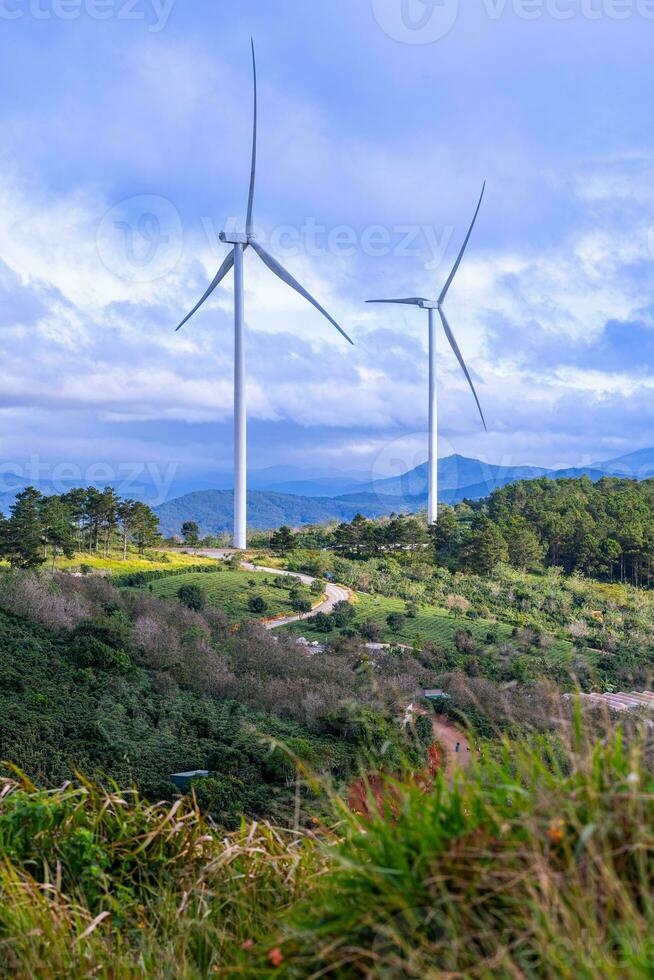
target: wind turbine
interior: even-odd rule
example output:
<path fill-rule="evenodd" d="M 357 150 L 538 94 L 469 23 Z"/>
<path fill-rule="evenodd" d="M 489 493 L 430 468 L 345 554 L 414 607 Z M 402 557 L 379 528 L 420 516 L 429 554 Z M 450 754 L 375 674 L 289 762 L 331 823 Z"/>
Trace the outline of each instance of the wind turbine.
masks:
<path fill-rule="evenodd" d="M 478 397 L 466 365 L 443 309 L 443 304 L 460 265 L 477 218 L 484 194 L 486 183 L 484 182 L 479 200 L 469 229 L 455 263 L 438 298 L 434 300 L 418 297 L 368 300 L 369 303 L 377 303 L 411 305 L 427 310 L 429 322 L 429 447 L 428 470 L 428 524 L 435 524 L 437 520 L 438 494 L 438 462 L 437 455 L 438 433 L 436 358 L 436 324 L 434 312 L 438 311 L 445 334 L 469 384 L 476 402 L 484 428 L 487 432 L 487 427 Z"/>
<path fill-rule="evenodd" d="M 220 232 L 220 240 L 233 246 L 205 293 L 176 329 L 180 329 L 203 305 L 233 267 L 234 271 L 234 318 L 235 340 L 234 381 L 234 529 L 233 544 L 236 549 L 243 551 L 246 547 L 247 522 L 246 515 L 247 489 L 246 448 L 246 408 L 244 330 L 244 252 L 250 246 L 270 271 L 309 302 L 353 345 L 352 340 L 315 298 L 270 254 L 256 240 L 254 232 L 253 215 L 257 154 L 257 118 L 258 112 L 256 63 L 254 45 L 252 40 L 252 57 L 254 100 L 252 154 L 246 225 L 245 232 L 235 233 Z"/>

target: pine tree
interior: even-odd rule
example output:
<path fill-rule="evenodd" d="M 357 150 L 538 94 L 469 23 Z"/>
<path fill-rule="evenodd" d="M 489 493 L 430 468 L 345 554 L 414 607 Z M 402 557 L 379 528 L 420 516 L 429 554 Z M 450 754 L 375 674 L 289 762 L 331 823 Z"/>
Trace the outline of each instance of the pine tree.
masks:
<path fill-rule="evenodd" d="M 117 518 L 121 529 L 123 556 L 124 562 L 127 558 L 127 548 L 134 520 L 134 515 L 136 504 L 134 500 L 129 499 L 120 503 L 117 509 Z"/>
<path fill-rule="evenodd" d="M 477 514 L 473 521 L 466 551 L 467 564 L 473 571 L 483 574 L 490 574 L 499 563 L 508 560 L 508 551 L 506 542 L 499 528 L 484 514 Z"/>
<path fill-rule="evenodd" d="M 132 534 L 140 554 L 143 554 L 146 548 L 155 545 L 160 538 L 159 523 L 159 519 L 149 507 L 140 501 L 134 503 L 132 511 Z"/>
<path fill-rule="evenodd" d="M 283 556 L 293 549 L 294 545 L 294 536 L 289 526 L 283 525 L 271 536 L 270 546 L 273 551 Z"/>
<path fill-rule="evenodd" d="M 460 538 L 460 527 L 454 510 L 445 504 L 438 509 L 438 519 L 436 523 L 429 526 L 428 531 L 437 562 L 448 563 L 455 554 Z"/>
<path fill-rule="evenodd" d="M 44 547 L 43 495 L 32 486 L 18 494 L 11 508 L 11 517 L 6 523 L 4 534 L 4 552 L 12 567 L 25 568 L 39 567 L 45 562 Z"/>
<path fill-rule="evenodd" d="M 44 498 L 41 503 L 42 529 L 45 558 L 49 547 L 51 553 L 53 570 L 57 555 L 62 552 L 67 558 L 73 557 L 75 549 L 75 529 L 73 519 L 70 510 L 63 497 L 53 496 Z"/>

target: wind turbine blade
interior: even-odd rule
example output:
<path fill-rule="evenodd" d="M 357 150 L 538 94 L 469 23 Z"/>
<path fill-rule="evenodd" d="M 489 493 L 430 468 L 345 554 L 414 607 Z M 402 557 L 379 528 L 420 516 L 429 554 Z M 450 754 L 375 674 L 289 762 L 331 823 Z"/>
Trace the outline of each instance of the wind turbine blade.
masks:
<path fill-rule="evenodd" d="M 232 249 L 220 268 L 217 274 L 202 297 L 190 312 L 179 325 L 176 329 L 177 332 L 197 311 L 204 303 L 226 275 L 230 271 L 234 264 L 234 250 Z"/>
<path fill-rule="evenodd" d="M 444 300 L 461 262 L 478 215 L 486 187 L 486 182 L 484 181 L 480 197 L 471 224 L 456 261 L 439 297 L 437 302 L 442 303 Z"/>
<path fill-rule="evenodd" d="M 484 428 L 487 432 L 487 427 L 478 397 L 473 383 L 453 333 L 442 309 L 439 309 L 439 313 L 446 336 L 461 367 L 470 386 L 478 408 Z"/>
<path fill-rule="evenodd" d="M 349 343 L 353 345 L 353 341 L 331 316 L 291 274 L 272 256 L 258 243 L 254 240 L 249 243 L 268 268 L 285 283 L 297 292 L 319 311 L 341 334 Z"/>
<path fill-rule="evenodd" d="M 429 302 L 425 298 L 413 297 L 414 298 L 394 299 L 375 299 L 365 301 L 371 304 L 398 304 L 415 305 L 419 306 L 423 302 Z"/>
<path fill-rule="evenodd" d="M 257 117 L 258 113 L 257 94 L 257 80 L 255 52 L 253 39 L 251 39 L 252 53 L 254 96 L 253 132 L 252 149 L 251 172 L 250 179 L 246 225 L 246 235 L 251 235 L 253 231 L 253 209 L 256 173 L 257 151 Z"/>

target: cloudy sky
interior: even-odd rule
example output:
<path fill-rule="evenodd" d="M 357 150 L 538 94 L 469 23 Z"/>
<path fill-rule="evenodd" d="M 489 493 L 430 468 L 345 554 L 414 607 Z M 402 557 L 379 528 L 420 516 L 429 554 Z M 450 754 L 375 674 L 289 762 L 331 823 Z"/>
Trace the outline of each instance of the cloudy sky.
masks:
<path fill-rule="evenodd" d="M 439 351 L 441 455 L 457 452 L 496 462 L 570 466 L 654 445 L 654 112 L 652 100 L 653 0 L 436 0 L 17 0 L 0 3 L 0 469 L 23 467 L 44 477 L 75 471 L 99 481 L 130 466 L 203 487 L 231 464 L 232 277 L 181 334 L 173 328 L 203 291 L 225 254 L 218 232 L 244 223 L 251 119 L 250 34 L 256 39 L 260 79 L 260 165 L 255 216 L 261 239 L 340 321 L 357 343 L 353 350 L 320 316 L 275 280 L 250 251 L 245 260 L 251 470 L 278 464 L 382 474 L 418 464 L 426 455 L 426 321 L 419 311 L 364 306 L 370 295 L 437 295 L 467 228 L 484 178 L 488 189 L 470 247 L 448 299 L 449 317 L 476 383 L 490 431 L 484 434 L 469 391 L 444 340 Z"/>

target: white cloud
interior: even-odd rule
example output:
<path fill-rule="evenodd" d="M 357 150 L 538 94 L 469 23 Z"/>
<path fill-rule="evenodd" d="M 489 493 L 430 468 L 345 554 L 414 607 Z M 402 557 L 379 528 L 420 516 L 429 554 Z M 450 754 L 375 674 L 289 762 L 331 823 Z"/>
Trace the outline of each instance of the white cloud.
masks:
<path fill-rule="evenodd" d="M 127 441 L 130 424 L 162 421 L 194 425 L 230 421 L 232 408 L 232 285 L 230 276 L 199 315 L 178 335 L 173 324 L 199 297 L 224 254 L 198 225 L 186 230 L 182 256 L 162 278 L 137 283 L 114 274 L 121 260 L 97 253 L 97 227 L 112 203 L 99 188 L 36 198 L 27 184 L 5 178 L 0 186 L 0 252 L 4 260 L 0 284 L 8 298 L 2 314 L 6 357 L 0 392 L 4 403 L 31 411 L 88 413 L 100 422 L 120 423 Z M 628 163 L 626 175 L 613 163 L 608 180 L 604 163 L 567 182 L 575 188 L 578 230 L 547 246 L 483 246 L 474 239 L 448 298 L 448 315 L 475 380 L 492 432 L 482 438 L 471 394 L 442 336 L 439 360 L 443 446 L 487 456 L 524 452 L 524 461 L 544 461 L 556 446 L 561 455 L 572 454 L 590 436 L 580 428 L 580 414 L 565 406 L 612 400 L 618 426 L 623 405 L 651 384 L 609 363 L 604 368 L 565 361 L 566 348 L 591 350 L 610 320 L 652 322 L 649 278 L 648 215 L 638 206 L 647 199 L 648 171 Z M 331 430 L 331 438 L 314 451 L 373 458 L 390 439 L 403 438 L 412 453 L 421 451 L 426 413 L 426 318 L 423 312 L 364 307 L 361 300 L 384 284 L 384 291 L 411 288 L 423 293 L 435 273 L 416 262 L 346 260 L 328 254 L 319 258 L 293 257 L 284 263 L 353 335 L 358 345 L 352 350 L 319 314 L 281 283 L 249 252 L 247 256 L 248 388 L 250 418 L 261 422 Z M 174 117 L 201 110 L 207 87 L 219 79 L 213 74 L 208 82 L 188 81 L 169 110 Z M 367 173 L 373 197 L 389 181 L 385 163 Z M 188 54 L 173 51 L 167 64 L 175 77 L 188 67 Z M 156 90 L 151 62 L 141 65 L 146 102 Z M 157 441 L 157 452 L 167 452 L 165 439 Z M 459 246 L 455 234 L 449 252 Z M 179 432 L 170 443 L 180 445 Z"/>

